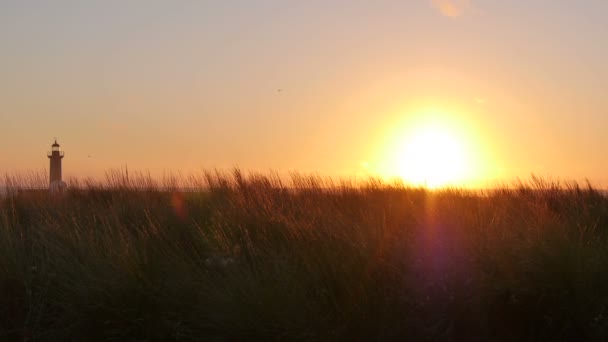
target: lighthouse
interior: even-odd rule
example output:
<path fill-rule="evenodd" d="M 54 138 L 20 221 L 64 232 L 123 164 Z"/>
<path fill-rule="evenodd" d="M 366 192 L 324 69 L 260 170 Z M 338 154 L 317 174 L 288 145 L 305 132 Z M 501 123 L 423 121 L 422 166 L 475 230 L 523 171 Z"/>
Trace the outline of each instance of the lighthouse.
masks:
<path fill-rule="evenodd" d="M 47 152 L 47 156 L 50 160 L 50 173 L 49 182 L 50 180 L 49 188 L 51 192 L 60 192 L 64 191 L 67 187 L 66 183 L 62 181 L 62 159 L 64 156 L 64 152 L 60 150 L 60 146 L 55 138 L 55 141 L 50 152 Z"/>

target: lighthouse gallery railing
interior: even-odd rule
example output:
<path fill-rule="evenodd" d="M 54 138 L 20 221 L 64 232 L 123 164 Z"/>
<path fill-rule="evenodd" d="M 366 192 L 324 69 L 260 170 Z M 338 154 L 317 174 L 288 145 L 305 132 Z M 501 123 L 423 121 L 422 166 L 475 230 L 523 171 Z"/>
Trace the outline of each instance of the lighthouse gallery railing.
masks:
<path fill-rule="evenodd" d="M 59 156 L 64 157 L 64 151 L 57 151 L 59 154 Z M 50 157 L 52 156 L 54 152 L 47 152 L 47 156 Z"/>

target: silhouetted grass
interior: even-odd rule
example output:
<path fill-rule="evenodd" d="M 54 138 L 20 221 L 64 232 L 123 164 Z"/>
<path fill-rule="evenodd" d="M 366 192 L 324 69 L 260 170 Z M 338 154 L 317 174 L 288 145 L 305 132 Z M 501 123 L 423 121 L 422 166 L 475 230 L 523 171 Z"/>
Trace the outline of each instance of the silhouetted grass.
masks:
<path fill-rule="evenodd" d="M 608 336 L 608 200 L 589 185 L 561 184 L 536 178 L 512 188 L 478 193 L 455 189 L 429 191 L 371 179 L 365 184 L 333 183 L 318 177 L 293 174 L 290 183 L 275 175 L 244 174 L 237 170 L 230 174 L 208 172 L 199 177 L 167 177 L 158 183 L 146 175 L 111 171 L 104 182 L 70 180 L 71 189 L 63 195 L 27 189 L 46 183 L 42 176 L 5 177 L 11 189 L 0 201 L 0 339 L 5 340 L 164 340 L 186 341 L 313 340 L 606 340 Z"/>

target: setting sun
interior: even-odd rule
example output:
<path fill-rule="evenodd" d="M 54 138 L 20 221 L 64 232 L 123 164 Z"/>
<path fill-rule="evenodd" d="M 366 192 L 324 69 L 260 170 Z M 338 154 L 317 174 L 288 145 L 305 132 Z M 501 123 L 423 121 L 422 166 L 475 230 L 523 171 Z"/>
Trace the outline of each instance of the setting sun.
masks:
<path fill-rule="evenodd" d="M 406 181 L 416 185 L 424 185 L 433 188 L 460 182 L 466 177 L 469 167 L 469 162 L 461 142 L 452 134 L 440 127 L 434 127 L 433 126 L 423 128 L 404 140 L 403 144 L 400 148 L 401 152 L 401 158 L 398 162 L 398 175 Z"/>
<path fill-rule="evenodd" d="M 480 144 L 470 128 L 465 126 L 457 114 L 448 114 L 448 111 L 438 110 L 418 110 L 415 115 L 410 115 L 409 118 L 397 124 L 393 124 L 388 135 L 390 136 L 384 145 L 383 161 L 379 164 L 378 173 L 386 177 L 397 177 L 402 179 L 406 184 L 431 188 L 435 188 L 447 186 L 471 186 L 479 182 L 484 174 L 481 163 Z"/>

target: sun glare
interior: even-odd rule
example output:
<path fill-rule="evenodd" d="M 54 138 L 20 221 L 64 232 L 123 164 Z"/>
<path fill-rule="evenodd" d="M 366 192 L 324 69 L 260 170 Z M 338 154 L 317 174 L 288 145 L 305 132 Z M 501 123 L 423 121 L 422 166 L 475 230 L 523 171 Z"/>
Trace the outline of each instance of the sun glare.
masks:
<path fill-rule="evenodd" d="M 432 188 L 438 187 L 460 182 L 467 176 L 467 159 L 462 145 L 453 135 L 436 127 L 430 127 L 423 130 L 416 132 L 409 138 L 404 141 L 401 158 L 398 162 L 398 174 L 405 180 L 416 185 L 425 185 Z"/>
<path fill-rule="evenodd" d="M 401 178 L 405 183 L 416 186 L 425 186 L 431 188 L 435 188 L 447 186 L 462 186 L 467 185 L 474 180 L 477 172 L 468 135 L 457 125 L 450 125 L 444 120 L 433 120 L 427 119 L 414 123 L 410 123 L 398 129 L 388 151 L 386 168 L 384 174 Z"/>

